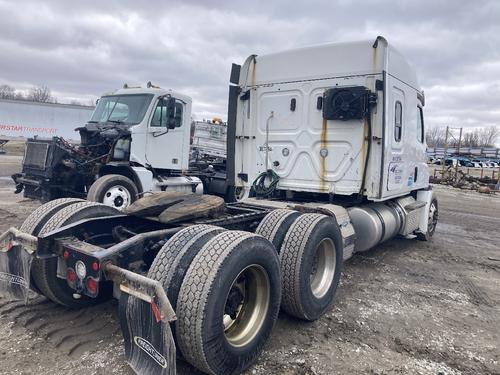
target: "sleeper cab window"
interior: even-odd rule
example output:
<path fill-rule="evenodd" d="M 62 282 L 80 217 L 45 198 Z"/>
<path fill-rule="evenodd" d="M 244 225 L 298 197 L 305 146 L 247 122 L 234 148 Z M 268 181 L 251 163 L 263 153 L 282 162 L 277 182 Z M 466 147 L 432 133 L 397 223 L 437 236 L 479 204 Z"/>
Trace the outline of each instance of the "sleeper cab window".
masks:
<path fill-rule="evenodd" d="M 423 116 L 423 112 L 421 107 L 417 107 L 417 138 L 418 142 L 423 143 L 424 141 L 424 127 Z"/>
<path fill-rule="evenodd" d="M 396 101 L 395 104 L 395 113 L 394 134 L 394 138 L 396 142 L 400 142 L 401 141 L 402 133 L 402 104 L 400 101 Z"/>

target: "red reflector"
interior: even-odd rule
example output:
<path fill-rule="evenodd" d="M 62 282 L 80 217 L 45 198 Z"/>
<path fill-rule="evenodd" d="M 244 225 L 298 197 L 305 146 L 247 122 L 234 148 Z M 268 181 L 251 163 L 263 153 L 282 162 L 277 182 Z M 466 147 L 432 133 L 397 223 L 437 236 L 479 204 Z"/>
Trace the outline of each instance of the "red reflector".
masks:
<path fill-rule="evenodd" d="M 92 270 L 97 272 L 99 269 L 99 263 L 97 262 L 93 262 L 91 268 L 92 266 Z"/>
<path fill-rule="evenodd" d="M 70 270 L 72 269 L 68 270 L 67 276 L 68 280 L 72 283 L 74 283 L 76 279 L 76 273 L 72 270 Z"/>
<path fill-rule="evenodd" d="M 86 282 L 87 289 L 90 293 L 94 294 L 97 293 L 97 284 L 96 280 L 92 279 L 93 278 L 88 278 Z"/>
<path fill-rule="evenodd" d="M 64 259 L 68 259 L 69 257 L 69 252 L 68 251 L 64 251 L 63 254 Z"/>
<path fill-rule="evenodd" d="M 12 240 L 10 238 L 7 244 L 7 251 L 11 250 L 14 245 Z"/>
<path fill-rule="evenodd" d="M 151 302 L 152 310 L 155 316 L 156 321 L 159 322 L 160 322 L 161 318 L 161 315 L 157 306 L 155 303 L 156 302 Z"/>

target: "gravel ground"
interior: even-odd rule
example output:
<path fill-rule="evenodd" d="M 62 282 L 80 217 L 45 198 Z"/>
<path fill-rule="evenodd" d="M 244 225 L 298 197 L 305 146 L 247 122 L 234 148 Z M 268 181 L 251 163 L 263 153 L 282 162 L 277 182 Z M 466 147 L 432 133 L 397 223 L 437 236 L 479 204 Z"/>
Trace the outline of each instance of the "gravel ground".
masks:
<path fill-rule="evenodd" d="M 490 196 L 435 185 L 440 205 L 440 221 L 432 242 L 422 242 L 414 240 L 394 239 L 346 262 L 336 300 L 328 313 L 316 322 L 305 323 L 281 314 L 265 351 L 246 374 L 500 374 L 500 203 L 500 196 Z M 132 374 L 125 362 L 121 335 L 116 317 L 116 303 L 112 302 L 75 312 L 55 305 L 39 297 L 28 306 L 0 298 L 0 374 L 60 373 L 71 374 Z M 19 170 L 20 158 L 0 155 L 0 232 L 11 226 L 19 226 L 38 203 L 13 194 L 13 184 L 7 176 Z M 179 374 L 192 374 L 195 370 L 179 362 Z"/>

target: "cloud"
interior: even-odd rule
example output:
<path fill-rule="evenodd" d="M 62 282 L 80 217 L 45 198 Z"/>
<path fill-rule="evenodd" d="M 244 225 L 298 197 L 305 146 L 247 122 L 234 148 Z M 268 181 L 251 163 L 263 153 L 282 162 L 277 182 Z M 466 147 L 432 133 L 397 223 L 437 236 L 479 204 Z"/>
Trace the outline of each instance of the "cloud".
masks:
<path fill-rule="evenodd" d="M 382 34 L 415 65 L 427 99 L 426 117 L 428 125 L 447 125 L 477 127 L 499 124 L 500 62 L 500 2 L 494 0 L 473 2 L 462 0 L 385 1 L 381 0 L 363 1 L 346 0 L 328 1 L 228 1 L 214 0 L 209 2 L 196 0 L 152 2 L 127 0 L 71 2 L 60 0 L 41 2 L 28 0 L 12 2 L 0 0 L 0 82 L 23 88 L 38 84 L 48 85 L 59 98 L 91 98 L 127 83 L 135 84 L 150 81 L 185 93 L 193 97 L 193 109 L 197 118 L 226 115 L 228 77 L 232 62 L 242 63 L 249 54 L 262 54 L 290 48 L 325 42 L 370 39 Z"/>

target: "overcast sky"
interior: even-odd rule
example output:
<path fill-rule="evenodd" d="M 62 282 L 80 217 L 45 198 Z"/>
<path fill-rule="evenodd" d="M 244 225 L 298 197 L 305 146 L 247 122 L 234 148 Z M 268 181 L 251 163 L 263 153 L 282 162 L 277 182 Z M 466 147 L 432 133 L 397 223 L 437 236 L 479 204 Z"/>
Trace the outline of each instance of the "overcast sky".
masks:
<path fill-rule="evenodd" d="M 47 85 L 60 100 L 82 99 L 87 103 L 104 92 L 121 87 L 123 83 L 142 84 L 150 80 L 164 87 L 180 91 L 192 97 L 195 116 L 199 119 L 216 115 L 226 118 L 228 76 L 232 62 L 242 63 L 247 56 L 254 53 L 259 55 L 284 49 L 326 42 L 373 39 L 380 34 L 407 56 L 415 67 L 426 95 L 426 124 L 476 127 L 500 124 L 500 1 L 463 0 L 361 1 L 341 0 L 296 2 L 291 0 L 263 1 L 224 1 L 220 0 L 148 1 L 129 0 L 109 1 L 0 1 L 0 83 L 24 89 L 34 85 Z"/>

